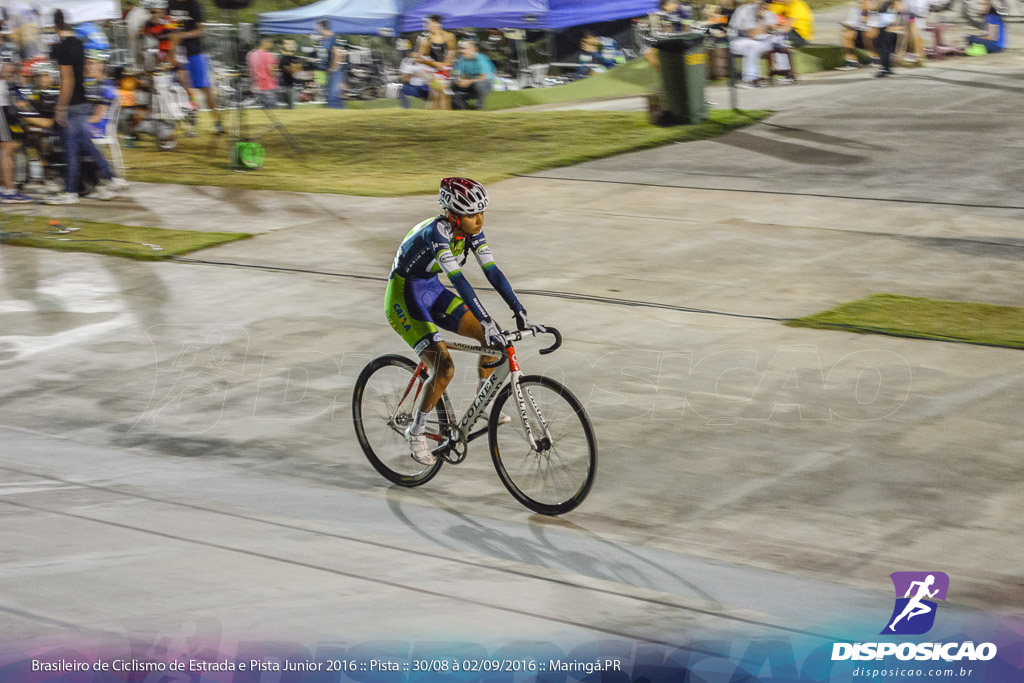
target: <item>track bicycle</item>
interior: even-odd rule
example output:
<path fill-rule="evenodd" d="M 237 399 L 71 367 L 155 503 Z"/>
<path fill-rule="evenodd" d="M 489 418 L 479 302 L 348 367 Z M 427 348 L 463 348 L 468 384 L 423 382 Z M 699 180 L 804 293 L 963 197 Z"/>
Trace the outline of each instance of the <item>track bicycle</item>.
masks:
<path fill-rule="evenodd" d="M 427 367 L 402 355 L 390 354 L 373 359 L 361 372 L 354 388 L 352 405 L 355 430 L 360 446 L 375 469 L 392 483 L 408 487 L 423 485 L 434 477 L 445 462 L 455 465 L 465 461 L 469 443 L 487 433 L 492 462 L 504 487 L 524 506 L 543 515 L 560 515 L 577 507 L 588 495 L 596 475 L 597 449 L 593 427 L 582 404 L 565 386 L 547 376 L 522 374 L 512 343 L 524 339 L 523 331 L 503 332 L 509 345 L 503 350 L 446 341 L 447 349 L 498 358 L 483 365 L 495 371 L 481 386 L 466 413 L 457 421 L 446 391 L 427 420 L 427 439 L 438 444 L 432 450 L 437 462 L 427 466 L 413 460 L 405 436 L 428 375 Z M 555 336 L 555 342 L 539 354 L 553 353 L 561 344 L 561 334 L 549 326 L 546 332 Z M 515 417 L 502 423 L 502 410 L 508 404 Z M 478 421 L 486 419 L 486 425 L 477 427 Z"/>

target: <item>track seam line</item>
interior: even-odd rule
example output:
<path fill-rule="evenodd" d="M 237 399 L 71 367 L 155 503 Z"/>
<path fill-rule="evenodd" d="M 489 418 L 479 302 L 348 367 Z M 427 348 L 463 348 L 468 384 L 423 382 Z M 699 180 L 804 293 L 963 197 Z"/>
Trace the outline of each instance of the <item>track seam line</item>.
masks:
<path fill-rule="evenodd" d="M 521 289 L 517 292 L 522 294 L 591 302 L 634 307 L 641 307 L 731 317 L 778 322 L 784 322 L 792 319 L 785 318 L 719 311 L 689 307 L 664 303 L 606 297 L 575 293 L 546 290 Z M 388 278 L 380 276 L 372 276 L 297 268 L 197 259 L 182 257 L 172 257 L 172 261 L 202 265 L 210 265 L 292 273 L 317 275 L 380 282 L 387 282 Z"/>
<path fill-rule="evenodd" d="M 431 597 L 451 600 L 476 606 L 519 615 L 619 637 L 704 654 L 716 654 L 668 641 L 640 636 L 551 616 L 526 611 L 457 595 L 449 594 L 362 575 L 291 559 L 284 558 L 259 552 L 176 535 L 112 521 L 0 499 L 0 503 L 19 508 L 66 517 L 146 534 L 194 545 L 234 553 L 265 560 L 323 572 L 359 581 L 363 581 Z"/>
<path fill-rule="evenodd" d="M 837 199 L 872 202 L 913 204 L 967 208 L 1024 211 L 1024 206 L 976 204 L 930 200 L 865 197 L 790 191 L 750 189 L 716 188 L 675 184 L 666 184 L 643 182 L 609 180 L 589 178 L 577 178 L 531 174 L 511 174 L 515 177 L 530 179 L 565 181 L 570 182 L 593 183 L 674 189 L 686 189 L 716 192 L 773 195 L 780 196 L 811 197 L 827 199 Z"/>
<path fill-rule="evenodd" d="M 352 542 L 373 547 L 489 570 L 585 591 L 676 609 L 696 614 L 829 640 L 837 640 L 833 636 L 788 627 L 761 621 L 723 614 L 713 611 L 591 586 L 579 584 L 563 579 L 539 576 L 523 571 L 470 560 L 456 559 L 446 556 L 314 529 L 206 507 L 194 504 L 166 500 L 152 496 L 126 492 L 110 487 L 79 482 L 19 469 L 5 465 L 0 465 L 3 470 L 137 499 L 215 514 L 274 527 Z"/>

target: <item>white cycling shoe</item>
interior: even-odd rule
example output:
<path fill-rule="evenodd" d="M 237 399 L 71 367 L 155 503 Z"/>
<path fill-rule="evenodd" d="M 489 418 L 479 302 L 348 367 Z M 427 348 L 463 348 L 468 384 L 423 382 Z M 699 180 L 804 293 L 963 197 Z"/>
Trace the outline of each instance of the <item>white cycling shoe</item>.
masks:
<path fill-rule="evenodd" d="M 431 451 L 425 432 L 415 435 L 411 433 L 412 425 L 405 430 L 405 436 L 411 450 L 411 457 L 419 463 L 430 467 L 436 463 L 436 458 Z"/>
<path fill-rule="evenodd" d="M 500 413 L 498 420 L 498 424 L 501 425 L 511 423 L 512 419 L 504 411 Z"/>

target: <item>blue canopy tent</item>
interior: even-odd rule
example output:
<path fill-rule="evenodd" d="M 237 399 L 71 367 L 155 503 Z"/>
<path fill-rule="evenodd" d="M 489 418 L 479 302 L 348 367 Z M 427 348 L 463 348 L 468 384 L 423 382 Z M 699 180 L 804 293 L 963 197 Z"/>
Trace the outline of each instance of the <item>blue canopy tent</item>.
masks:
<path fill-rule="evenodd" d="M 548 30 L 646 15 L 657 9 L 657 0 L 321 0 L 314 4 L 294 9 L 259 14 L 260 30 L 267 33 L 301 34 L 313 32 L 315 20 L 327 17 L 334 33 L 360 35 L 387 33 L 396 30 L 404 33 L 420 31 L 423 27 L 425 18 L 433 14 L 442 15 L 446 28 L 513 28 Z"/>
<path fill-rule="evenodd" d="M 415 32 L 423 28 L 425 18 L 433 14 L 442 15 L 445 28 L 501 28 L 544 29 L 548 10 L 548 0 L 425 0 L 402 15 L 399 25 L 400 32 Z"/>
<path fill-rule="evenodd" d="M 400 15 L 408 1 L 398 0 L 321 0 L 314 4 L 289 10 L 261 13 L 258 18 L 260 31 L 265 33 L 286 34 L 313 34 L 315 22 L 322 18 L 328 19 L 332 32 L 343 35 L 373 35 L 394 32 Z"/>
<path fill-rule="evenodd" d="M 512 28 L 554 30 L 581 25 L 643 16 L 657 10 L 658 0 L 426 0 L 404 14 L 399 23 L 400 32 L 411 32 L 421 30 L 424 18 L 434 13 L 443 16 L 445 28 Z"/>
<path fill-rule="evenodd" d="M 549 8 L 544 28 L 556 30 L 587 24 L 644 16 L 658 9 L 658 0 L 601 0 L 597 2 L 593 0 L 548 0 Z"/>

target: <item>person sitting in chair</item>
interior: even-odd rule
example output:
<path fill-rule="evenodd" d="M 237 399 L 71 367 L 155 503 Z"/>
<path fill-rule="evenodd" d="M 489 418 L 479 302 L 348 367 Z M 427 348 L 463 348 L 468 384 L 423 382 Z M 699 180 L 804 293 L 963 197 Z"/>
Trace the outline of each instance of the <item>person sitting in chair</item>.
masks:
<path fill-rule="evenodd" d="M 1002 17 L 993 5 L 990 0 L 981 0 L 980 10 L 985 19 L 987 30 L 984 36 L 974 35 L 965 36 L 968 46 L 979 45 L 984 46 L 988 53 L 998 53 L 1007 47 L 1007 36 L 1006 25 Z"/>
<path fill-rule="evenodd" d="M 433 78 L 434 74 L 430 67 L 417 61 L 413 58 L 408 57 L 402 60 L 400 67 L 400 78 L 402 86 L 399 96 L 401 107 L 405 109 L 411 108 L 410 97 L 429 100 L 430 94 L 430 82 Z"/>
<path fill-rule="evenodd" d="M 453 109 L 467 109 L 469 100 L 475 100 L 473 108 L 477 110 L 482 110 L 487 96 L 491 90 L 492 80 L 495 74 L 494 65 L 488 57 L 480 52 L 477 44 L 473 41 L 465 40 L 459 43 L 460 56 L 454 63 L 451 80 L 452 100 Z"/>
<path fill-rule="evenodd" d="M 779 53 L 768 58 L 778 57 L 780 62 L 784 64 L 783 68 L 773 67 L 771 71 L 787 69 L 789 74 L 779 82 L 791 84 L 794 80 L 784 37 L 775 33 L 778 22 L 776 15 L 767 9 L 768 0 L 755 0 L 736 9 L 729 23 L 729 30 L 733 37 L 729 45 L 732 54 L 742 56 L 742 82 L 747 87 L 758 87 L 762 86 L 761 71 L 761 57 L 769 53 Z"/>
<path fill-rule="evenodd" d="M 788 31 L 784 34 L 793 46 L 798 49 L 807 45 L 813 41 L 814 25 L 813 13 L 805 0 L 774 0 L 769 8 L 778 18 L 786 20 Z"/>

